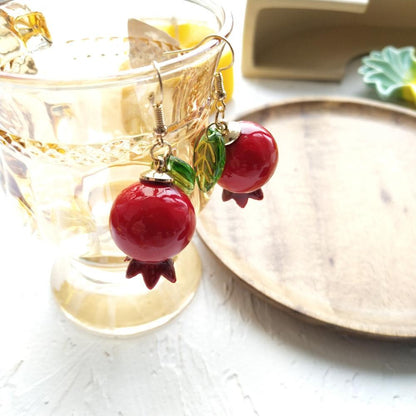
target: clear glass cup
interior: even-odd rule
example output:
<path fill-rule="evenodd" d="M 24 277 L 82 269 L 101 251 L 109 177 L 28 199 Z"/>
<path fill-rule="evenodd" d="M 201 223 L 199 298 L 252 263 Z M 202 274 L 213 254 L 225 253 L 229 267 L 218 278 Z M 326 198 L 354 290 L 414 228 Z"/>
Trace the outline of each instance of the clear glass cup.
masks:
<path fill-rule="evenodd" d="M 23 212 L 33 223 L 41 236 L 59 245 L 60 257 L 56 260 L 51 277 L 52 290 L 61 308 L 70 319 L 93 331 L 111 335 L 131 335 L 159 326 L 178 314 L 192 299 L 201 278 L 201 261 L 192 243 L 175 258 L 177 282 L 173 284 L 162 278 L 154 290 L 148 291 L 140 277 L 125 279 L 125 256 L 114 244 L 109 233 L 108 218 L 112 202 L 121 190 L 138 179 L 142 171 L 149 168 L 155 121 L 149 95 L 158 91 L 158 78 L 153 65 L 136 63 L 131 55 L 136 41 L 152 46 L 152 42 L 141 33 L 132 32 L 127 20 L 134 18 L 162 29 L 177 29 L 182 23 L 210 27 L 214 33 L 227 37 L 232 28 L 231 15 L 218 4 L 209 0 L 156 0 L 138 3 L 120 0 L 117 4 L 101 2 L 71 2 L 70 7 L 57 2 L 30 2 L 30 10 L 43 12 L 54 44 L 31 52 L 38 73 L 0 73 L 0 178 L 7 192 L 16 199 Z M 210 114 L 209 99 L 212 78 L 225 43 L 212 39 L 192 51 L 181 54 L 163 54 L 158 61 L 163 85 L 163 104 L 168 132 L 166 138 L 177 156 L 192 164 L 194 142 L 203 132 Z M 190 195 L 196 211 L 200 211 L 208 196 L 196 190 Z M 142 49 L 138 48 L 134 53 L 140 54 Z"/>

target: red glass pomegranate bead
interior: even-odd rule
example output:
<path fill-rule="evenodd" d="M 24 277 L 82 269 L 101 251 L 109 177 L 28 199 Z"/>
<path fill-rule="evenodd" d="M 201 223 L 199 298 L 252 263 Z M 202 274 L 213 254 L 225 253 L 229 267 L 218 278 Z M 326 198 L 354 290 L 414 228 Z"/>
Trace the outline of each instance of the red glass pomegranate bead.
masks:
<path fill-rule="evenodd" d="M 148 288 L 153 288 L 162 275 L 172 282 L 176 281 L 172 258 L 186 247 L 194 234 L 196 223 L 195 211 L 189 199 L 183 191 L 171 184 L 142 180 L 123 190 L 114 201 L 110 215 L 110 232 L 115 243 L 130 259 L 130 263 L 127 269 L 126 277 L 130 278 L 141 273 Z"/>
<path fill-rule="evenodd" d="M 249 197 L 258 200 L 263 198 L 263 194 L 261 188 L 272 176 L 276 168 L 278 161 L 278 148 L 275 140 L 269 131 L 262 126 L 256 123 L 248 121 L 238 121 L 240 133 L 237 139 L 226 146 L 226 161 L 221 177 L 217 183 L 224 188 L 223 195 L 223 200 L 226 201 L 232 198 L 236 201 L 239 206 L 244 207 L 247 203 Z"/>

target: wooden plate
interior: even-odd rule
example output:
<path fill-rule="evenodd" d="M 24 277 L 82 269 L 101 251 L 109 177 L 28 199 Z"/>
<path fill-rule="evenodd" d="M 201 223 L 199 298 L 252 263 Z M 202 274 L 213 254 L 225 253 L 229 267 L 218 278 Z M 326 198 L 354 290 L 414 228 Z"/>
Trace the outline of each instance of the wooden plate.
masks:
<path fill-rule="evenodd" d="M 346 329 L 377 336 L 400 338 L 416 338 L 416 112 L 367 100 L 311 99 L 283 103 L 247 114 L 240 118 L 263 124 L 275 136 L 279 146 L 279 164 L 275 175 L 263 188 L 265 199 L 261 201 L 250 200 L 245 209 L 239 208 L 234 201 L 221 202 L 221 189 L 217 186 L 208 205 L 199 217 L 198 233 L 216 256 L 242 280 L 272 301 L 310 318 Z"/>

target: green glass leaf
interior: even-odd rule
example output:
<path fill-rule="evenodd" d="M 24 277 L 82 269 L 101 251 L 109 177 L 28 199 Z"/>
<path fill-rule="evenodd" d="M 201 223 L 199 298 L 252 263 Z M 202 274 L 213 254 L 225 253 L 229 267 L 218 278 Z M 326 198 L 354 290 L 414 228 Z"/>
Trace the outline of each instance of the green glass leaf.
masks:
<path fill-rule="evenodd" d="M 170 155 L 167 161 L 167 166 L 168 174 L 173 178 L 174 184 L 183 190 L 184 192 L 189 194 L 193 191 L 195 184 L 195 173 L 193 169 L 189 164 L 182 160 L 177 157 Z"/>
<path fill-rule="evenodd" d="M 194 153 L 194 166 L 197 182 L 200 189 L 204 192 L 208 192 L 218 181 L 223 171 L 225 163 L 225 146 L 222 134 L 215 128 L 211 127 L 202 135 L 195 148 Z"/>

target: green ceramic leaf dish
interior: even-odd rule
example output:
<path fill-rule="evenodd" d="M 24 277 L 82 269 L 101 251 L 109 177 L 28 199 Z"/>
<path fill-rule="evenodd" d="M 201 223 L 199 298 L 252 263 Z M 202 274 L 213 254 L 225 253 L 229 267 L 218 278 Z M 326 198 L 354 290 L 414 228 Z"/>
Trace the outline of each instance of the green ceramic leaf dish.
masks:
<path fill-rule="evenodd" d="M 415 48 L 411 47 L 396 48 L 391 46 L 387 46 L 382 51 L 373 51 L 367 56 L 362 59 L 363 64 L 358 71 L 363 77 L 364 83 L 374 87 L 381 98 L 385 100 L 395 98 L 404 99 L 411 102 L 416 105 L 416 65 Z"/>

